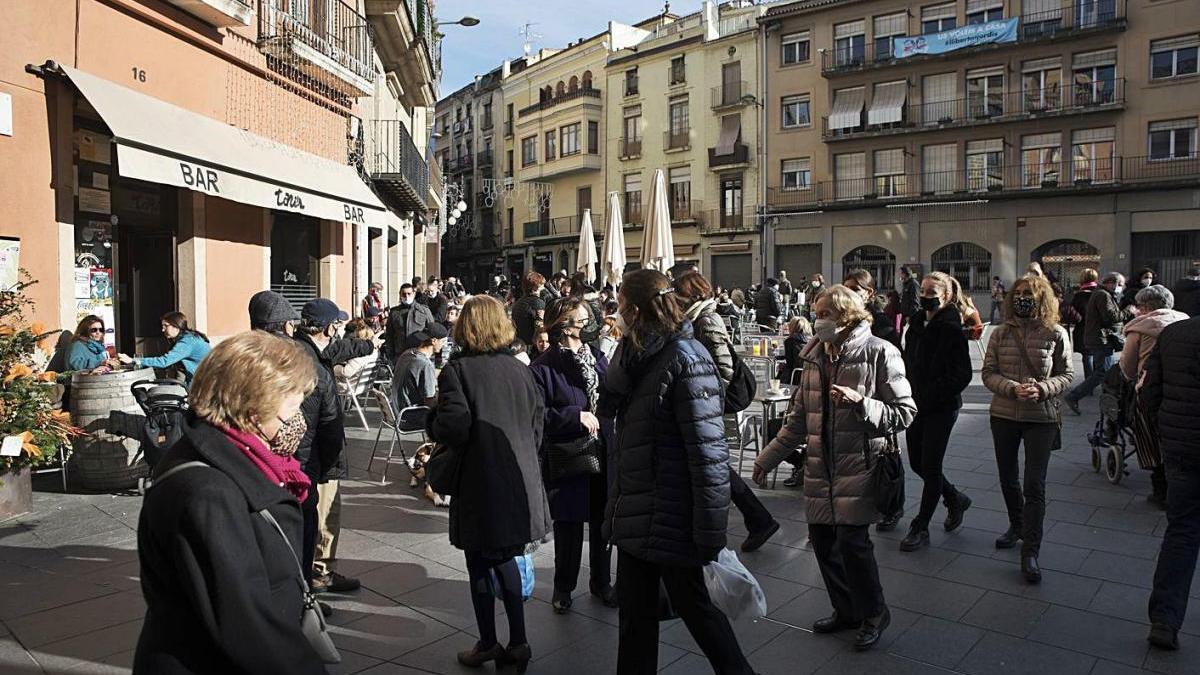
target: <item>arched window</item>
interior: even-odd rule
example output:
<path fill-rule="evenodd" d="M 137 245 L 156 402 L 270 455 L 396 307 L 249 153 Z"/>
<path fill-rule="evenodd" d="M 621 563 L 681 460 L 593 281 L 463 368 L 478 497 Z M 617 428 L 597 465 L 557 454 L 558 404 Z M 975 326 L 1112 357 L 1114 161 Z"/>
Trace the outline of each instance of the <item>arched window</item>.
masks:
<path fill-rule="evenodd" d="M 559 81 L 556 87 L 556 95 L 560 97 L 566 93 L 566 87 L 563 81 Z"/>
<path fill-rule="evenodd" d="M 956 242 L 939 248 L 932 255 L 931 266 L 934 271 L 944 272 L 956 278 L 966 292 L 986 292 L 990 290 L 991 266 L 991 253 L 986 249 L 976 244 L 967 242 Z"/>
<path fill-rule="evenodd" d="M 863 269 L 871 274 L 875 282 L 876 290 L 881 291 L 894 288 L 896 261 L 894 254 L 883 247 L 871 245 L 866 245 L 852 250 L 843 257 L 843 275 L 854 269 Z"/>
<path fill-rule="evenodd" d="M 539 90 L 539 103 L 543 103 L 549 100 L 551 91 L 549 87 L 547 87 Z"/>
<path fill-rule="evenodd" d="M 582 87 L 586 90 L 592 90 L 593 76 L 590 70 L 583 72 L 582 81 Z"/>
<path fill-rule="evenodd" d="M 572 76 L 569 81 L 569 91 L 573 93 L 579 90 L 579 78 L 576 76 Z"/>
<path fill-rule="evenodd" d="M 1065 291 L 1079 287 L 1079 276 L 1085 268 L 1099 269 L 1101 258 L 1099 249 L 1083 241 L 1071 239 L 1060 239 L 1045 243 L 1033 252 L 1032 259 L 1040 263 L 1044 272 L 1053 280 L 1061 284 Z"/>

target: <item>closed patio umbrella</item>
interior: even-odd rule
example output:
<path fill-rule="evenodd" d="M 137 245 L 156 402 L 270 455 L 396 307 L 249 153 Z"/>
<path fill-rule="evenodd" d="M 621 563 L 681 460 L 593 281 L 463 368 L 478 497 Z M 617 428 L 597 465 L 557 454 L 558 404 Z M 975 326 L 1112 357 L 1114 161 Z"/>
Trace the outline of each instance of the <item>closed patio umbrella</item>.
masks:
<path fill-rule="evenodd" d="M 644 226 L 643 241 L 640 261 L 643 267 L 652 268 L 664 273 L 674 266 L 674 260 L 670 213 L 665 178 L 662 169 L 656 169 L 648 205 L 648 216 Z"/>
<path fill-rule="evenodd" d="M 577 271 L 583 272 L 588 282 L 593 284 L 596 280 L 596 265 L 599 261 L 596 249 L 590 208 L 585 209 L 582 218 L 578 251 Z"/>
<path fill-rule="evenodd" d="M 602 275 L 605 281 L 615 287 L 620 283 L 626 266 L 625 245 L 622 217 L 619 200 L 618 193 L 614 191 L 609 193 L 609 211 L 602 249 L 603 254 L 602 263 Z"/>

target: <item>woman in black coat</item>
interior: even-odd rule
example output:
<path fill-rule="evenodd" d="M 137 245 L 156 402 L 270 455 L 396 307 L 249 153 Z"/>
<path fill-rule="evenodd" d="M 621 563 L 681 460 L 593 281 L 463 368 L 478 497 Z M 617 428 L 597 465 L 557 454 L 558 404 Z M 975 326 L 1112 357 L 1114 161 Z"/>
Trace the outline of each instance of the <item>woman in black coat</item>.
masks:
<path fill-rule="evenodd" d="M 944 502 L 948 512 L 943 528 L 948 532 L 958 529 L 972 500 L 956 489 L 944 475 L 942 467 L 950 436 L 962 404 L 961 395 L 972 379 L 972 367 L 960 309 L 953 301 L 952 277 L 939 271 L 925 276 L 918 299 L 922 309 L 909 318 L 904 354 L 906 369 L 918 408 L 917 417 L 905 432 L 910 466 L 924 481 L 919 514 L 912 520 L 909 532 L 900 545 L 901 551 L 914 551 L 929 544 L 928 527 L 940 497 Z"/>
<path fill-rule="evenodd" d="M 672 604 L 718 674 L 752 673 L 725 615 L 711 603 L 704 581 L 703 566 L 716 558 L 725 545 L 730 494 L 727 448 L 724 439 L 722 391 L 714 362 L 704 346 L 692 338 L 692 330 L 666 276 L 649 268 L 627 273 L 620 291 L 620 315 L 630 328 L 609 369 L 600 415 L 617 419 L 617 478 L 606 512 L 605 535 L 618 549 L 619 645 L 617 671 L 625 675 L 657 672 L 659 586 L 663 584 Z"/>
<path fill-rule="evenodd" d="M 324 674 L 325 666 L 300 629 L 306 588 L 297 557 L 302 539 L 301 503 L 315 487 L 293 455 L 306 427 L 300 405 L 315 383 L 315 368 L 300 344 L 255 330 L 222 341 L 198 367 L 189 397 L 193 413 L 184 423 L 183 438 L 167 451 L 155 469 L 155 482 L 146 495 L 137 530 L 142 589 L 147 609 L 134 660 L 133 673 L 156 675 L 227 673 Z M 259 512 L 269 513 L 282 532 Z"/>
<path fill-rule="evenodd" d="M 601 532 L 606 498 L 606 447 L 611 439 L 612 421 L 597 418 L 599 393 L 608 369 L 608 361 L 593 339 L 598 326 L 584 297 L 573 296 L 557 301 L 547 316 L 547 329 L 554 345 L 530 365 L 545 405 L 544 439 L 546 443 L 578 441 L 590 437 L 599 445 L 600 473 L 565 476 L 546 483 L 553 523 L 555 546 L 555 574 L 552 604 L 555 612 L 562 614 L 570 610 L 581 564 L 584 522 L 589 524 L 590 592 L 610 606 L 617 606 L 610 580 L 610 553 Z M 543 446 L 542 467 L 547 467 L 548 458 Z"/>
<path fill-rule="evenodd" d="M 523 554 L 526 544 L 542 538 L 550 529 L 550 515 L 537 461 L 542 438 L 544 413 L 542 399 L 529 369 L 507 351 L 516 334 L 500 302 L 487 296 L 476 296 L 465 302 L 452 337 L 462 351 L 452 357 L 438 377 L 438 401 L 426 420 L 431 438 L 446 445 L 460 457 L 458 481 L 450 506 L 450 543 L 465 552 L 471 595 L 480 637 L 473 649 L 458 653 L 458 662 L 474 668 L 495 660 L 498 666 L 515 664 L 522 672 L 532 657 L 525 633 L 521 579 L 514 557 Z M 493 571 L 498 581 L 510 631 L 507 649 L 497 641 L 491 576 Z"/>

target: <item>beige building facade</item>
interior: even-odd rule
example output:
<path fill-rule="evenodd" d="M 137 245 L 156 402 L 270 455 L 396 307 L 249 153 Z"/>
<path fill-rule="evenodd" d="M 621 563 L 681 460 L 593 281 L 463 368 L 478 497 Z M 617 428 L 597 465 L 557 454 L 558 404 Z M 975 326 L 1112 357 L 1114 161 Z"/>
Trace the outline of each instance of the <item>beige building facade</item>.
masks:
<path fill-rule="evenodd" d="M 791 278 L 819 272 L 838 280 L 849 267 L 865 267 L 891 288 L 898 264 L 951 272 L 976 294 L 986 295 L 993 275 L 1010 282 L 1034 259 L 1070 286 L 1084 266 L 1129 271 L 1148 266 L 1170 284 L 1200 259 L 1199 167 L 1195 148 L 1200 89 L 1195 56 L 1200 42 L 1200 4 L 1143 0 L 961 0 L 923 5 L 881 0 L 835 2 L 808 1 L 776 5 L 761 20 L 767 62 L 765 124 L 768 137 L 765 186 L 767 270 L 787 269 Z M 907 55 L 905 37 L 956 37 L 955 28 L 1000 29 L 1014 24 L 1012 39 L 968 46 L 940 55 Z"/>

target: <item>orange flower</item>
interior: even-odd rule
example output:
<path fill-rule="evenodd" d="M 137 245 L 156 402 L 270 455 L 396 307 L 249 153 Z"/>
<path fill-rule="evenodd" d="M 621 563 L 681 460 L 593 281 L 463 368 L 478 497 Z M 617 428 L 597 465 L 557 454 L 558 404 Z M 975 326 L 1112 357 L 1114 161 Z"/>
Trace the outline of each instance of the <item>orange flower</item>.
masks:
<path fill-rule="evenodd" d="M 47 382 L 51 383 L 56 382 L 57 376 L 58 374 L 54 371 L 46 371 L 38 375 L 37 379 L 41 382 Z"/>
<path fill-rule="evenodd" d="M 31 432 L 26 431 L 21 434 L 22 442 L 22 449 L 31 457 L 41 457 L 41 449 L 36 445 L 32 443 L 33 436 Z"/>
<path fill-rule="evenodd" d="M 20 363 L 16 363 L 12 365 L 12 367 L 2 383 L 7 384 L 20 377 L 30 377 L 33 373 L 32 369 L 27 365 Z"/>
<path fill-rule="evenodd" d="M 34 321 L 30 326 L 30 331 L 35 335 L 41 335 L 47 331 L 46 327 L 44 323 L 40 321 Z"/>

